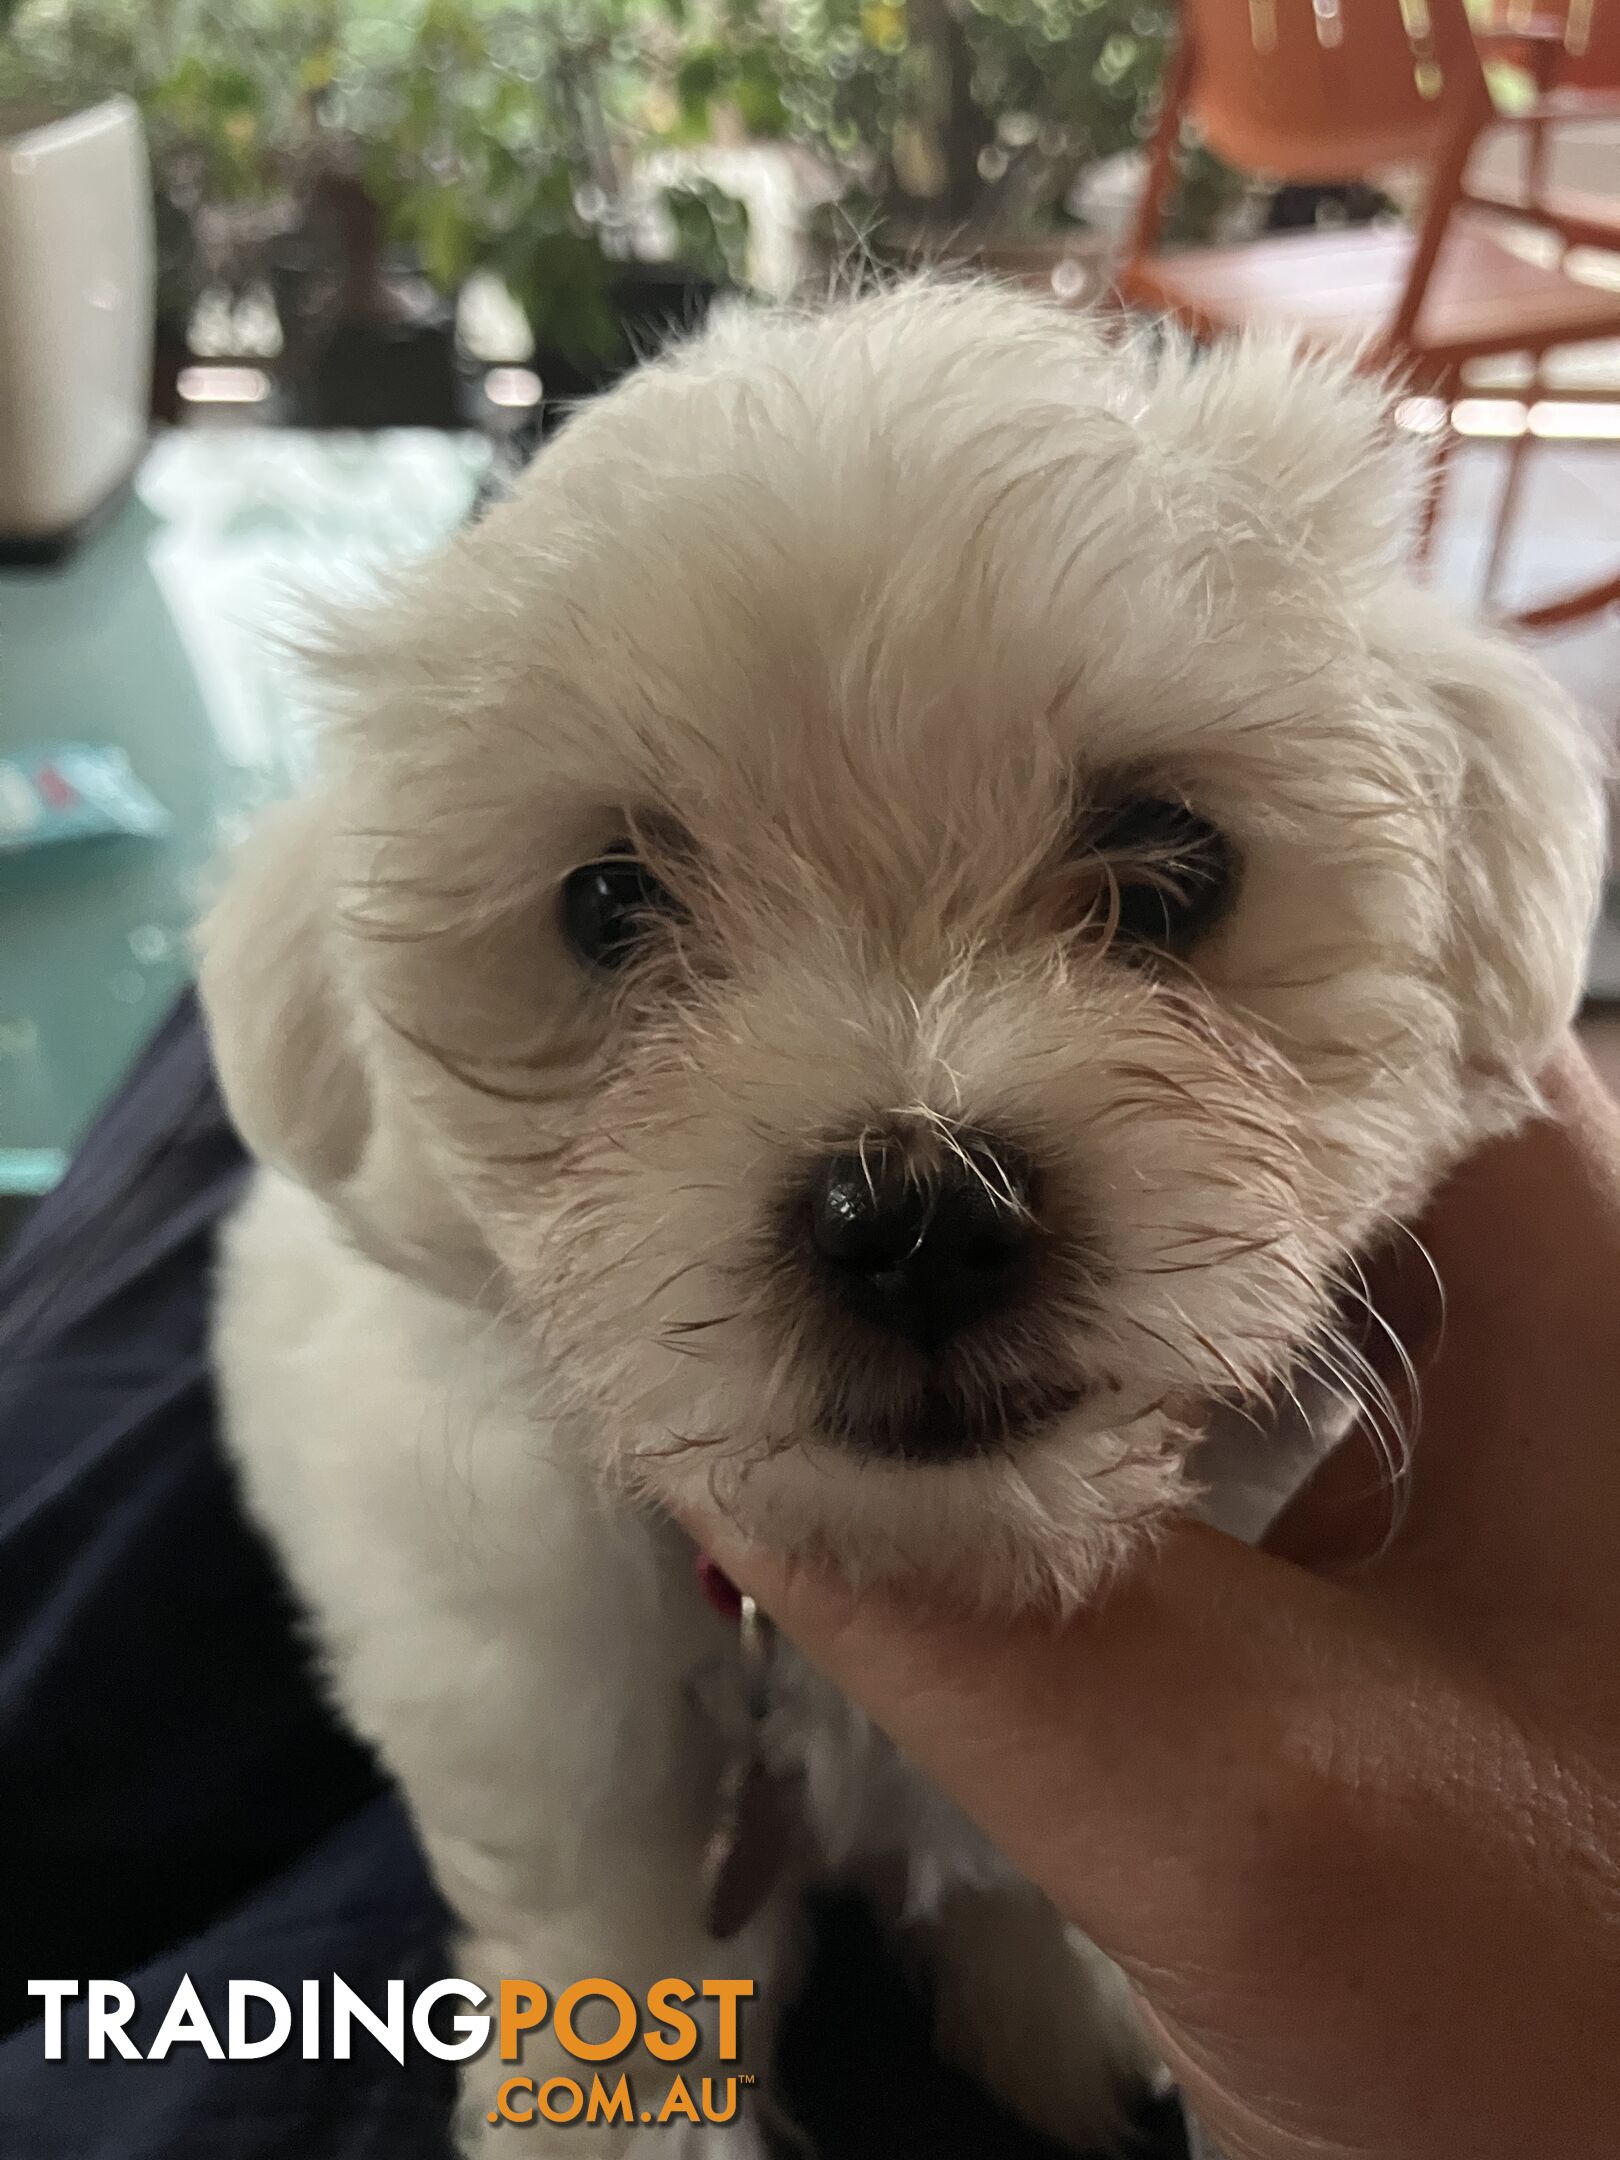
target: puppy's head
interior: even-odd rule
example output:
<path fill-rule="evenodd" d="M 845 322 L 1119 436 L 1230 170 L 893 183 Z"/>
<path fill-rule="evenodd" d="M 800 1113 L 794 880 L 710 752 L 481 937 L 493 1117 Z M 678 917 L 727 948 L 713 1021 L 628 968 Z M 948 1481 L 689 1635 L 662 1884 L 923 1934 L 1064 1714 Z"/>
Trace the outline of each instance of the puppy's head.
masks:
<path fill-rule="evenodd" d="M 1531 1076 L 1575 998 L 1596 873 L 1597 794 L 1573 719 L 1538 673 L 1418 592 L 1403 557 L 1415 484 L 1375 389 L 1269 344 L 1195 356 L 1107 344 L 1083 322 L 1001 294 L 922 285 L 812 316 L 747 317 L 647 370 L 575 421 L 515 495 L 343 636 L 325 789 L 265 832 L 216 915 L 204 979 L 228 1090 L 250 1143 L 326 1196 L 367 1250 L 461 1298 L 486 1301 L 532 1349 L 537 1403 L 558 1438 L 655 1497 L 714 1497 L 757 1535 L 1001 1601 L 1084 1589 L 1137 1525 L 1178 1500 L 1189 1441 L 1213 1402 L 1260 1406 L 1323 1347 L 1346 1266 L 1472 1140 L 1531 1106 Z"/>

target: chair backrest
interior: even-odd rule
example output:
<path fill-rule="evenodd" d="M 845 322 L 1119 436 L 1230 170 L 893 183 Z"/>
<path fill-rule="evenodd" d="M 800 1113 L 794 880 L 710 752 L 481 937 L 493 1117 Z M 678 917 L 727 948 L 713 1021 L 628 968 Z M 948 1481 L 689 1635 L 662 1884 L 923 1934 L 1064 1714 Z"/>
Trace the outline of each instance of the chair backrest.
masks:
<path fill-rule="evenodd" d="M 1186 28 L 1195 46 L 1189 106 L 1212 150 L 1239 169 L 1304 183 L 1360 179 L 1394 165 L 1431 163 L 1455 129 L 1460 106 L 1482 110 L 1487 91 L 1463 0 L 1183 0 Z"/>
<path fill-rule="evenodd" d="M 1620 89 L 1620 0 L 1497 0 L 1491 25 L 1509 33 L 1552 26 L 1562 29 L 1562 51 L 1553 77 L 1553 88 Z"/>

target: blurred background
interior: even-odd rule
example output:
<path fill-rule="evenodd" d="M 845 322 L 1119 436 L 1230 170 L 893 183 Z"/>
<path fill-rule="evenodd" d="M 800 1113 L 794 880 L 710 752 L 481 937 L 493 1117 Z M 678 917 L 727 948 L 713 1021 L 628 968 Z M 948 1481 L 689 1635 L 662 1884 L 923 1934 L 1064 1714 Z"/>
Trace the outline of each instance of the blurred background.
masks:
<path fill-rule="evenodd" d="M 747 306 L 889 265 L 967 263 L 1078 305 L 1172 317 L 1200 336 L 1258 319 L 1292 321 L 1316 342 L 1360 342 L 1410 384 L 1399 420 L 1430 439 L 1443 469 L 1423 571 L 1528 634 L 1611 738 L 1620 688 L 1620 0 L 943 0 L 0 0 L 0 1050 L 0 1191 L 42 1191 L 179 984 L 211 865 L 259 803 L 297 781 L 308 753 L 303 695 L 275 652 L 304 595 L 358 588 L 366 564 L 430 547 L 513 472 L 572 407 L 716 307 Z M 1594 995 L 1620 994 L 1620 932 L 1607 925 L 1594 958 Z M 87 783 L 113 806 L 85 817 Z"/>
<path fill-rule="evenodd" d="M 308 425 L 451 424 L 590 389 L 627 363 L 647 327 L 695 319 L 721 288 L 786 293 L 865 243 L 885 257 L 964 255 L 989 245 L 1071 238 L 1083 263 L 1120 223 L 1173 27 L 1168 0 L 763 0 L 67 0 L 12 0 L 5 21 L 0 98 L 71 108 L 123 91 L 139 104 L 149 146 L 158 248 L 154 409 L 167 420 L 203 403 L 270 404 L 278 417 Z M 1179 214 L 1186 230 L 1206 233 L 1241 211 L 1243 181 L 1204 158 Z"/>

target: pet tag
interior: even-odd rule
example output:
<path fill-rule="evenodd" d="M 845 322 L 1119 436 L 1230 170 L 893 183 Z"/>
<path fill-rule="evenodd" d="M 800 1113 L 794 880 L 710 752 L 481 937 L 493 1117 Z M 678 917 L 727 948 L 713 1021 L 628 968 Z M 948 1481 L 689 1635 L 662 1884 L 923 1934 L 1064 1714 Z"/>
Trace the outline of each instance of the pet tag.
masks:
<path fill-rule="evenodd" d="M 765 1903 L 781 1874 L 793 1835 L 796 1813 L 792 1791 L 797 1779 L 772 1770 L 765 1761 L 759 1734 L 767 1707 L 773 1631 L 751 1596 L 739 1599 L 738 1623 L 748 1725 L 747 1734 L 727 1764 L 720 1783 L 716 1821 L 704 1855 L 703 1878 L 706 1929 L 713 1940 L 726 1941 L 739 1932 Z"/>

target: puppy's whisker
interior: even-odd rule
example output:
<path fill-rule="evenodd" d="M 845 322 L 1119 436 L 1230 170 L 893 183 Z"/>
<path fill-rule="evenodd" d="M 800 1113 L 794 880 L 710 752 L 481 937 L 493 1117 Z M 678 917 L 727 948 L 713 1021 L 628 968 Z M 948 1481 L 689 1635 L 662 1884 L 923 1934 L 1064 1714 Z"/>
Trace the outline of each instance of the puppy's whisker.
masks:
<path fill-rule="evenodd" d="M 1310 1344 L 1304 1359 L 1305 1368 L 1334 1388 L 1347 1400 L 1357 1424 L 1373 1445 L 1384 1467 L 1383 1487 L 1391 1501 L 1390 1517 L 1380 1549 L 1386 1549 L 1404 1521 L 1408 1502 L 1414 1436 L 1398 1404 L 1381 1377 L 1352 1346 L 1338 1338 L 1330 1344 L 1320 1341 Z"/>

